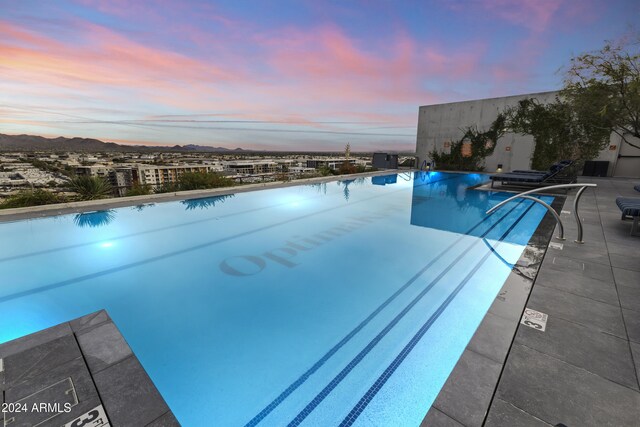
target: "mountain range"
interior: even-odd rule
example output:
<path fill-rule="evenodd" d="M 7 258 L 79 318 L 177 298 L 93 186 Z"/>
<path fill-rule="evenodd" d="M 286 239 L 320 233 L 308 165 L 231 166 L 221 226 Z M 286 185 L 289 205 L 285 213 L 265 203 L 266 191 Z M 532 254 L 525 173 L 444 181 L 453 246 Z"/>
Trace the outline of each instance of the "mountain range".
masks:
<path fill-rule="evenodd" d="M 0 152 L 21 151 L 61 151 L 84 152 L 218 152 L 223 153 L 244 152 L 243 148 L 230 149 L 222 147 L 215 147 L 190 144 L 186 145 L 160 146 L 124 145 L 111 142 L 105 142 L 96 139 L 75 137 L 71 138 L 62 137 L 52 138 L 30 135 L 12 135 L 0 134 Z"/>

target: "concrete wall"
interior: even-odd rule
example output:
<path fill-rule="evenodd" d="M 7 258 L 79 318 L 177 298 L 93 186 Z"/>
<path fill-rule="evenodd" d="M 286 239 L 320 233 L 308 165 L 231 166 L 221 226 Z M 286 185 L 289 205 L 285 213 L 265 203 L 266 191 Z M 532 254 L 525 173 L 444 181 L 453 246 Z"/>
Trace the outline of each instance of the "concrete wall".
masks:
<path fill-rule="evenodd" d="M 445 142 L 457 141 L 464 135 L 463 129 L 469 126 L 476 125 L 481 132 L 487 130 L 499 112 L 508 107 L 517 105 L 518 101 L 527 98 L 535 98 L 542 103 L 554 102 L 557 91 L 551 91 L 498 98 L 494 98 L 425 106 L 419 107 L 416 153 L 419 167 L 424 160 L 431 161 L 428 153 L 435 149 L 445 151 Z M 505 172 L 518 169 L 529 169 L 534 147 L 533 136 L 508 133 L 499 140 L 494 153 L 485 160 L 485 171 L 495 172 L 499 163 Z M 604 148 L 595 160 L 609 161 L 608 176 L 631 177 L 640 177 L 640 150 L 626 143 L 617 134 L 612 134 L 609 146 Z M 640 140 L 634 138 L 635 144 L 640 144 Z"/>
<path fill-rule="evenodd" d="M 463 129 L 471 125 L 477 125 L 480 131 L 486 131 L 495 119 L 498 113 L 508 107 L 517 105 L 518 101 L 528 98 L 535 98 L 542 103 L 554 102 L 557 91 L 538 93 L 435 105 L 421 106 L 419 112 L 416 152 L 419 161 L 418 166 L 425 160 L 432 161 L 427 154 L 435 148 L 439 151 L 443 151 L 445 141 L 458 141 L 464 134 Z M 503 164 L 503 171 L 507 171 L 519 169 L 529 169 L 534 147 L 533 137 L 509 133 L 500 138 L 493 154 L 485 160 L 485 171 L 492 172 L 496 170 L 498 164 Z"/>
<path fill-rule="evenodd" d="M 609 148 L 604 150 L 600 153 L 601 160 L 609 160 L 614 162 L 609 164 L 609 175 L 621 177 L 640 177 L 640 150 L 622 140 L 620 136 L 613 134 L 611 138 L 611 144 Z M 631 141 L 635 146 L 640 146 L 640 138 L 636 138 L 628 135 L 627 139 Z"/>

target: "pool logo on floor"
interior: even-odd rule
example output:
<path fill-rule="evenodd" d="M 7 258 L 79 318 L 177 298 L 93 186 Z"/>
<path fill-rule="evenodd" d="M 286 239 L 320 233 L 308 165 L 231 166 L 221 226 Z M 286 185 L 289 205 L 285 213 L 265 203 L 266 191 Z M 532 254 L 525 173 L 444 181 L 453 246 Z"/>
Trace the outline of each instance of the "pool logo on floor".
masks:
<path fill-rule="evenodd" d="M 296 236 L 285 242 L 284 246 L 265 252 L 259 255 L 244 255 L 228 257 L 220 263 L 219 267 L 225 274 L 238 277 L 255 275 L 261 272 L 271 263 L 289 268 L 299 265 L 294 260 L 298 253 L 309 251 L 350 233 L 364 226 L 386 217 L 391 214 L 394 209 L 390 207 L 384 211 L 352 218 L 346 222 L 309 237 Z"/>

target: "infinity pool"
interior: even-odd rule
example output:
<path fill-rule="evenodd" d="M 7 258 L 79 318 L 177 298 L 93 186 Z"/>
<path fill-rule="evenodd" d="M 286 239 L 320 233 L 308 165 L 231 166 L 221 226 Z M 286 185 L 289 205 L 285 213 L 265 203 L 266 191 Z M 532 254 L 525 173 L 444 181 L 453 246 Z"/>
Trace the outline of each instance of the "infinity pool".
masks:
<path fill-rule="evenodd" d="M 431 172 L 356 179 L 133 207 L 0 224 L 0 343 L 106 308 L 179 420 L 186 426 L 301 425 L 419 425 L 543 216 L 546 209 L 527 200 L 512 202 L 488 217 L 483 212 L 509 196 L 503 193 L 478 191 L 468 188 L 487 181 L 484 175 Z"/>

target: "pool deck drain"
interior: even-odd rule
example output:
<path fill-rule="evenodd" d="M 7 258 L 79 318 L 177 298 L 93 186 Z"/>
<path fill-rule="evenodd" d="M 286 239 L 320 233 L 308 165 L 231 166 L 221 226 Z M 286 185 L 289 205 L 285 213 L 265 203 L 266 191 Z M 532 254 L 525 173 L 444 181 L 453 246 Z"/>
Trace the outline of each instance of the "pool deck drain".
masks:
<path fill-rule="evenodd" d="M 525 292 L 528 285 L 511 275 L 477 331 L 423 422 L 422 426 L 618 426 L 637 425 L 640 414 L 640 390 L 638 376 L 640 369 L 640 238 L 630 236 L 631 221 L 622 221 L 614 199 L 619 196 L 640 197 L 632 188 L 639 180 L 580 177 L 579 182 L 595 182 L 599 187 L 584 194 L 579 211 L 584 227 L 584 244 L 574 243 L 577 227 L 572 217 L 574 191 L 568 195 L 561 213 L 567 238 L 561 246 L 549 245 L 528 297 L 523 297 L 522 306 L 548 315 L 544 331 L 518 323 L 521 319 L 512 317 L 511 322 L 495 309 L 505 298 L 503 292 L 509 287 Z"/>
<path fill-rule="evenodd" d="M 10 427 L 27 426 L 71 426 L 90 425 L 94 427 L 141 426 L 180 426 L 147 374 L 106 312 L 102 310 L 0 345 L 0 404 L 6 411 L 0 411 L 0 426 Z"/>

